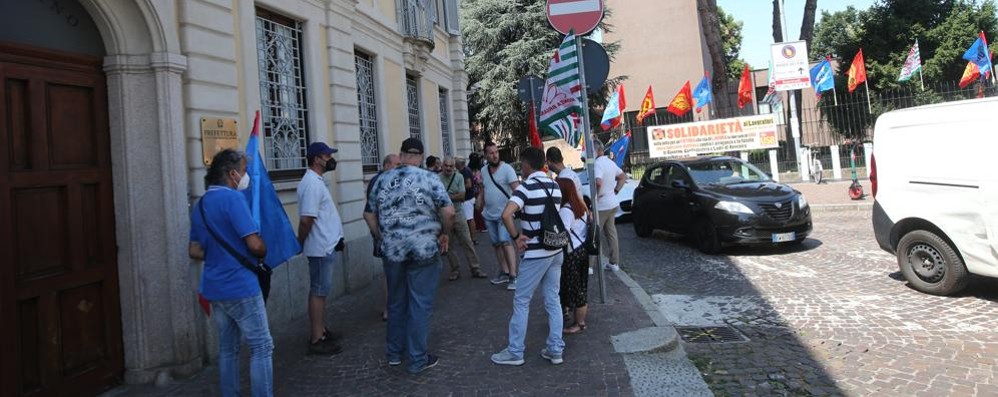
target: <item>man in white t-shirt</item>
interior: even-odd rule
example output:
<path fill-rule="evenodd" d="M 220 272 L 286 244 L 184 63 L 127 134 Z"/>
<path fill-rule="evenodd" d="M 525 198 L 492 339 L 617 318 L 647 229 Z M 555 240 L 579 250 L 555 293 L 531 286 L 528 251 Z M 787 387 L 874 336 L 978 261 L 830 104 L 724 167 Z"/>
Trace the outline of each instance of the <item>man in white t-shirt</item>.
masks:
<path fill-rule="evenodd" d="M 507 283 L 507 290 L 516 290 L 517 263 L 518 257 L 512 244 L 512 239 L 502 224 L 501 215 L 512 194 L 520 184 L 515 171 L 511 166 L 499 159 L 498 146 L 494 143 L 490 142 L 485 145 L 485 151 L 487 163 L 481 170 L 483 186 L 476 201 L 476 206 L 482 210 L 482 214 L 501 269 L 500 274 L 490 282 L 496 285 Z"/>
<path fill-rule="evenodd" d="M 585 197 L 582 187 L 581 181 L 577 173 L 569 167 L 564 164 L 564 159 L 562 153 L 558 147 L 549 147 L 546 152 L 546 159 L 548 168 L 556 174 L 558 178 L 566 178 L 572 180 L 572 181 L 581 199 Z"/>
<path fill-rule="evenodd" d="M 595 164 L 595 176 L 598 193 L 597 200 L 597 209 L 599 213 L 599 223 L 604 235 L 603 244 L 605 254 L 609 259 L 606 269 L 618 271 L 620 262 L 617 232 L 615 224 L 615 216 L 619 206 L 617 195 L 626 182 L 627 176 L 617 165 L 616 163 L 605 155 L 603 143 L 594 140 L 593 144 L 594 152 L 598 154 Z"/>
<path fill-rule="evenodd" d="M 303 253 L 308 259 L 310 275 L 310 290 L 308 306 L 311 339 L 308 352 L 319 354 L 338 354 L 343 349 L 336 343 L 340 336 L 330 333 L 326 328 L 324 314 L 326 298 L 331 291 L 333 265 L 336 258 L 336 253 L 343 250 L 343 229 L 340 216 L 322 174 L 336 169 L 336 160 L 331 156 L 338 151 L 321 142 L 315 142 L 308 146 L 306 157 L 309 167 L 297 188 L 299 211 L 298 239 L 303 248 Z"/>

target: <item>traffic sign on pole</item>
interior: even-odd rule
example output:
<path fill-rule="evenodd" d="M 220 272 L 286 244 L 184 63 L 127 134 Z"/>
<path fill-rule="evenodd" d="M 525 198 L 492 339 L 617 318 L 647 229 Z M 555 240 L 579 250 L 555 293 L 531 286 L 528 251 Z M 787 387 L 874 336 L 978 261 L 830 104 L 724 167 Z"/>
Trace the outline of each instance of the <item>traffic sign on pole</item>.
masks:
<path fill-rule="evenodd" d="M 546 7 L 548 21 L 554 29 L 563 34 L 567 34 L 572 31 L 579 36 L 586 35 L 596 28 L 603 16 L 604 12 L 604 7 L 603 0 L 547 0 Z"/>
<path fill-rule="evenodd" d="M 805 41 L 796 41 L 792 42 L 776 43 L 771 45 L 771 57 L 773 65 L 772 74 L 776 91 L 784 91 L 809 88 L 811 85 L 807 46 Z"/>

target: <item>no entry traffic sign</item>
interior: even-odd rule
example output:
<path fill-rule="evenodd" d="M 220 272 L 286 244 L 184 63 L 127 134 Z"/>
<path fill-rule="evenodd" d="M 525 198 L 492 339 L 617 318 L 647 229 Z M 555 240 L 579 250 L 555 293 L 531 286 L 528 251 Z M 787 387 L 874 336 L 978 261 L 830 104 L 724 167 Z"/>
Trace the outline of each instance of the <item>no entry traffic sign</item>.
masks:
<path fill-rule="evenodd" d="M 584 35 L 594 30 L 602 18 L 604 11 L 603 0 L 547 0 L 547 17 L 549 22 L 555 30 L 563 34 L 568 34 L 569 31 L 573 31 L 577 35 Z"/>

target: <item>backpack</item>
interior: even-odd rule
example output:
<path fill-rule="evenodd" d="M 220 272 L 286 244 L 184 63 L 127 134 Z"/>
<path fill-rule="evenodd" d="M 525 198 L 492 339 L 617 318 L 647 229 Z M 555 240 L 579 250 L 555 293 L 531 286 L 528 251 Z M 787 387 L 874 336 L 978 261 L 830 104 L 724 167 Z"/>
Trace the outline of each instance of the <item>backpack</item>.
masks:
<path fill-rule="evenodd" d="M 583 222 L 587 225 L 585 239 L 583 239 L 572 231 L 572 234 L 578 239 L 584 241 L 580 247 L 582 249 L 589 255 L 594 256 L 599 255 L 600 242 L 599 235 L 599 228 L 592 220 L 591 213 L 587 213 L 587 220 Z"/>
<path fill-rule="evenodd" d="M 541 232 L 539 238 L 542 248 L 549 250 L 558 250 L 569 249 L 571 244 L 569 232 L 563 223 L 559 214 L 559 210 L 554 200 L 551 192 L 543 186 L 543 182 L 536 179 L 534 180 L 541 184 L 547 196 L 541 216 Z"/>

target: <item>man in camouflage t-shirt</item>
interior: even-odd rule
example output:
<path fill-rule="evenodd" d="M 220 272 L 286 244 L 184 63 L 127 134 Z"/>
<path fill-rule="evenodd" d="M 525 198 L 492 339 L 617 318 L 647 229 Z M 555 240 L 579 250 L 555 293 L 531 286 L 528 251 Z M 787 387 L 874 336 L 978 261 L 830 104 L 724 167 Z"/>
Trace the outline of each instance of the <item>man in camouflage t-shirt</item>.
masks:
<path fill-rule="evenodd" d="M 402 349 L 406 349 L 410 373 L 418 373 L 437 364 L 439 358 L 426 352 L 430 316 L 442 269 L 441 255 L 446 255 L 455 212 L 446 190 L 437 175 L 419 167 L 423 159 L 423 144 L 419 139 L 409 138 L 403 142 L 400 157 L 400 166 L 384 173 L 377 179 L 368 198 L 368 210 L 364 217 L 371 231 L 380 242 L 384 261 L 384 271 L 388 286 L 386 354 L 389 365 L 400 365 L 402 361 Z"/>

